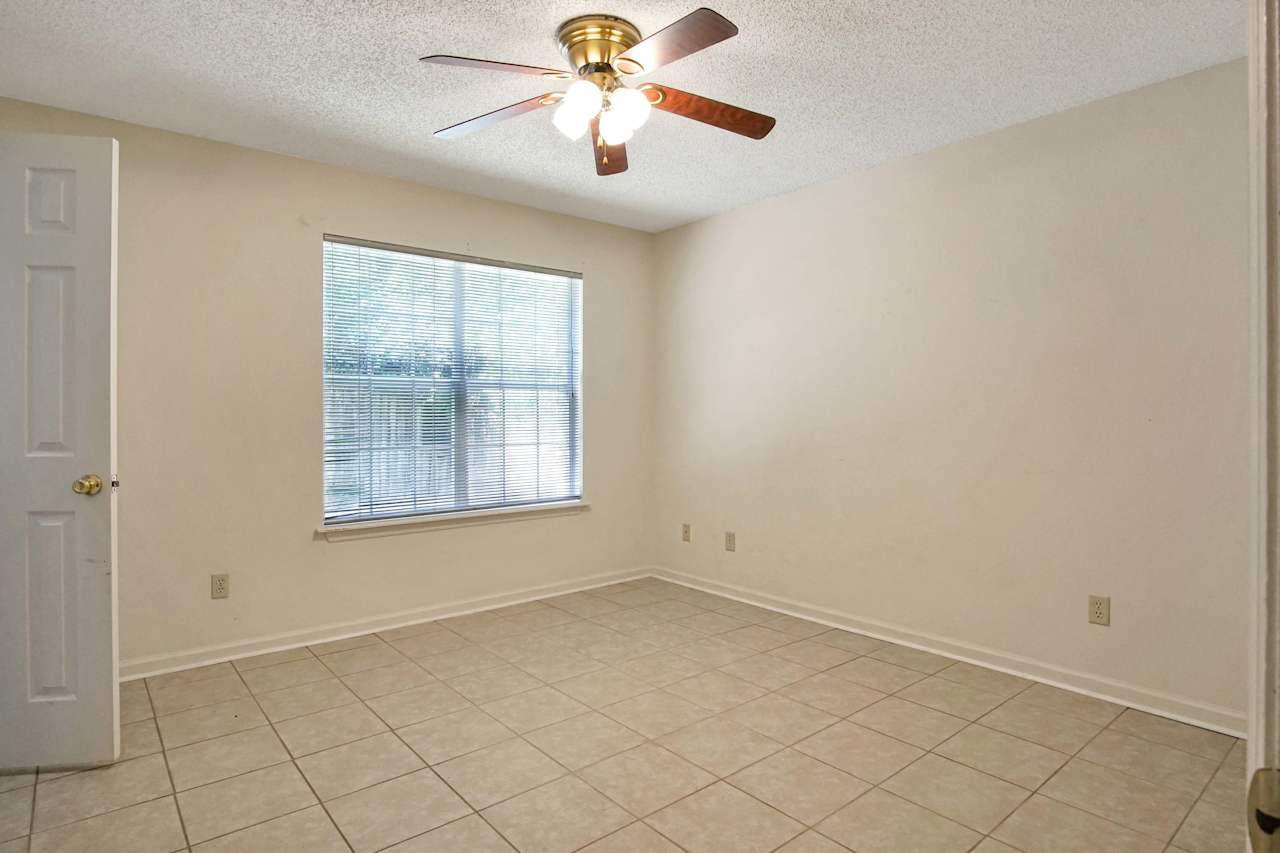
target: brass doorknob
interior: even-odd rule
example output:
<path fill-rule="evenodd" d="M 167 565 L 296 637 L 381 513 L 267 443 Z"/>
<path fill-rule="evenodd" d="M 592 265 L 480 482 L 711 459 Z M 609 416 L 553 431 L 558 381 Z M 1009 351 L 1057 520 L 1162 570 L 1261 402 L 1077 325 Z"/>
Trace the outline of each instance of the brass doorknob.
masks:
<path fill-rule="evenodd" d="M 83 495 L 92 496 L 97 494 L 101 491 L 103 483 L 100 477 L 95 474 L 88 474 L 76 480 L 73 485 L 73 492 Z"/>

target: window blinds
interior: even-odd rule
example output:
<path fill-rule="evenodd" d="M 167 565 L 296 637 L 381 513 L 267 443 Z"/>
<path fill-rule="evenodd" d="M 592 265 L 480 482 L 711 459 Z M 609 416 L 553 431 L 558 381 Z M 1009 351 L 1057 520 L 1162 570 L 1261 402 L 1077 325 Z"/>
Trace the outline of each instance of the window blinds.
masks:
<path fill-rule="evenodd" d="M 574 275 L 525 270 L 327 237 L 323 254 L 324 516 L 327 524 L 565 500 L 581 497 L 581 278 Z"/>

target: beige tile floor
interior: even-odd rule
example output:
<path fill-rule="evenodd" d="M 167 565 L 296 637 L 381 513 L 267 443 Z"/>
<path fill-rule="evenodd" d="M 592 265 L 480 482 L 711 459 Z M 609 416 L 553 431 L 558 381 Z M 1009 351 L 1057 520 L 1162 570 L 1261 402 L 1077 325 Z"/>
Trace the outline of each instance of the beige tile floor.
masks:
<path fill-rule="evenodd" d="M 503 851 L 734 851 L 898 853 L 1098 851 L 1237 853 L 1242 849 L 1243 743 L 1230 737 L 1051 687 L 649 578 L 495 610 L 179 672 L 122 684 L 123 756 L 110 768 L 0 776 L 0 853 L 201 851 L 208 853 Z"/>

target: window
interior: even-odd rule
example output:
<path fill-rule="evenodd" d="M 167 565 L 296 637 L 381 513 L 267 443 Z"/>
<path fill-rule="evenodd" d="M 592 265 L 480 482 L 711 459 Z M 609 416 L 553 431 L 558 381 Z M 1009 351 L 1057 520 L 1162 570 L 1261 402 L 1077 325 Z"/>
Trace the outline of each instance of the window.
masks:
<path fill-rule="evenodd" d="M 570 500 L 581 498 L 581 278 L 575 274 L 533 270 L 330 237 L 325 239 L 323 260 L 324 522 L 329 524 Z"/>

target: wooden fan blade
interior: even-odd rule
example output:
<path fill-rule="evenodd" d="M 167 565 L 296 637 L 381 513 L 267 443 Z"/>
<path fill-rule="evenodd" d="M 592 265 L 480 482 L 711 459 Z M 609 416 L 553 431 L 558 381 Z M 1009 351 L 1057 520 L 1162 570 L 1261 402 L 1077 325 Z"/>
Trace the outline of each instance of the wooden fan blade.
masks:
<path fill-rule="evenodd" d="M 602 176 L 621 173 L 627 170 L 628 166 L 625 145 L 606 145 L 599 133 L 599 116 L 591 119 L 590 125 L 591 137 L 596 166 L 597 174 Z"/>
<path fill-rule="evenodd" d="M 457 138 L 485 128 L 504 120 L 556 103 L 559 99 L 559 93 L 546 93 L 481 115 L 436 131 L 434 135 L 441 138 Z"/>
<path fill-rule="evenodd" d="M 734 24 L 713 10 L 706 8 L 700 8 L 637 43 L 614 59 L 613 64 L 616 69 L 626 74 L 638 74 L 652 71 L 736 35 L 739 31 Z"/>
<path fill-rule="evenodd" d="M 697 95 L 662 85 L 646 83 L 639 87 L 646 95 L 655 108 L 701 122 L 755 139 L 763 139 L 774 127 L 777 121 L 772 117 Z"/>
<path fill-rule="evenodd" d="M 573 75 L 566 71 L 465 57 L 446 55 L 423 56 L 420 61 L 429 63 L 487 70 L 503 71 L 527 75 L 548 77 L 558 79 L 570 79 Z"/>

